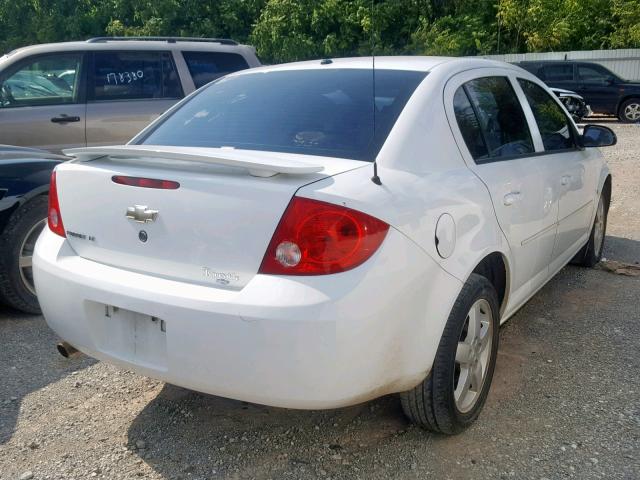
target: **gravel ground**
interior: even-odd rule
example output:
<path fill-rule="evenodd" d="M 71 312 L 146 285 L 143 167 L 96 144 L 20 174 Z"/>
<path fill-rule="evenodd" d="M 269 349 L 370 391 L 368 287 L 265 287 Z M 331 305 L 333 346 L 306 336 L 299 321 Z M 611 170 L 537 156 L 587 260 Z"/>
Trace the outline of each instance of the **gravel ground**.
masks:
<path fill-rule="evenodd" d="M 195 393 L 136 375 L 85 357 L 66 361 L 54 351 L 55 336 L 39 316 L 26 316 L 0 307 L 0 479 L 172 479 L 329 478 L 536 479 L 640 479 L 640 309 L 640 277 L 627 277 L 603 271 L 567 267 L 502 328 L 497 373 L 483 414 L 470 430 L 456 437 L 434 436 L 408 424 L 402 415 L 398 399 L 392 396 L 351 408 L 328 411 L 298 411 L 272 408 Z M 640 127 L 607 122 L 617 132 L 620 144 L 605 151 L 615 177 L 605 256 L 613 260 L 640 262 Z"/>

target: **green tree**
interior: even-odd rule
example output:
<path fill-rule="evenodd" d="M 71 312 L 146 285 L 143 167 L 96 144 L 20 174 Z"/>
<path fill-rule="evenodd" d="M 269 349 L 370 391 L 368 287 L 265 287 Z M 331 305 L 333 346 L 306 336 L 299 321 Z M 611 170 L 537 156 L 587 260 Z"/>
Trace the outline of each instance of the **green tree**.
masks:
<path fill-rule="evenodd" d="M 322 57 L 331 57 L 369 54 L 374 51 L 378 54 L 402 53 L 407 51 L 411 38 L 411 33 L 419 26 L 420 18 L 430 11 L 430 2 L 425 0 L 398 0 L 378 1 L 373 4 L 370 0 L 269 0 L 262 12 L 253 30 L 250 40 L 256 47 L 261 57 L 272 62 L 280 62 Z"/>
<path fill-rule="evenodd" d="M 412 43 L 416 53 L 430 55 L 472 55 L 493 53 L 496 43 L 496 33 L 487 30 L 480 17 L 471 15 L 454 16 L 448 15 L 430 22 L 425 18 L 421 19 L 421 25 L 412 36 Z"/>
<path fill-rule="evenodd" d="M 112 0 L 114 16 L 106 27 L 106 32 L 111 35 L 193 36 L 220 37 L 229 37 L 242 41 L 246 41 L 253 23 L 266 3 L 266 0 L 123 0 Z"/>
<path fill-rule="evenodd" d="M 614 28 L 610 36 L 610 43 L 613 48 L 640 48 L 640 0 L 613 0 L 612 5 L 612 12 L 614 20 Z"/>
<path fill-rule="evenodd" d="M 497 53 L 640 47 L 640 0 L 4 0 L 0 0 L 0 53 L 28 44 L 84 39 L 91 36 L 112 35 L 154 35 L 227 37 L 254 44 L 263 61 L 278 62 L 323 57 L 378 54 L 433 54 L 466 55 Z"/>
<path fill-rule="evenodd" d="M 521 52 L 592 49 L 609 48 L 609 34 L 612 30 L 611 0 L 499 0 L 498 16 L 502 28 L 504 51 Z"/>

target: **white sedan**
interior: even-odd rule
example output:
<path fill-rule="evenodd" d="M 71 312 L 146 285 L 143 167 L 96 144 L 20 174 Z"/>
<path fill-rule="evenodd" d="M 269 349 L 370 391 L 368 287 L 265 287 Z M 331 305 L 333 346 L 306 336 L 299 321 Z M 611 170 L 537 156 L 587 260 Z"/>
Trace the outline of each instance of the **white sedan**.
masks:
<path fill-rule="evenodd" d="M 404 410 L 413 422 L 433 431 L 456 434 L 476 419 L 488 394 L 496 360 L 499 327 L 569 261 L 592 267 L 601 258 L 612 177 L 597 147 L 616 143 L 615 134 L 605 127 L 587 126 L 581 134 L 556 97 L 534 76 L 517 67 L 489 60 L 417 57 L 384 57 L 364 58 L 315 61 L 253 69 L 223 77 L 185 99 L 124 146 L 84 148 L 66 151 L 76 159 L 57 167 L 52 177 L 48 224 L 37 244 L 33 266 L 37 294 L 47 322 L 66 342 L 59 347 L 64 354 L 76 348 L 89 355 L 183 387 L 235 399 L 283 407 L 314 409 L 346 406 L 400 391 Z"/>

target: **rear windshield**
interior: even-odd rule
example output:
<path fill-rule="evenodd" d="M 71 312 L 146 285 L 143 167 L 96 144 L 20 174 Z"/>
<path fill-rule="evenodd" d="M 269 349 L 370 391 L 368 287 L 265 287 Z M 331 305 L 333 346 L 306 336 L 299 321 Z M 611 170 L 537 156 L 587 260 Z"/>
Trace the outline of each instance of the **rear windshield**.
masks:
<path fill-rule="evenodd" d="M 145 136 L 140 143 L 156 145 L 205 147 L 231 147 L 243 149 L 296 153 L 373 161 L 378 153 L 399 115 L 417 86 L 425 78 L 426 72 L 383 70 L 375 70 L 375 109 L 372 69 L 309 70 L 259 72 L 223 78 L 207 86 Z"/>

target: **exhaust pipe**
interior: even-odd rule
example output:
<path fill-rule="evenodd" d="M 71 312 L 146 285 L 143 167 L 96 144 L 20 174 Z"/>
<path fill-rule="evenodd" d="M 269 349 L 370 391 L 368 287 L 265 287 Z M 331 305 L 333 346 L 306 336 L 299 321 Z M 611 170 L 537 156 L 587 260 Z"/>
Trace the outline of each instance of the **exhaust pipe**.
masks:
<path fill-rule="evenodd" d="M 66 341 L 61 342 L 57 343 L 56 347 L 58 351 L 63 357 L 68 358 L 72 358 L 76 356 L 80 355 L 80 352 L 74 347 Z"/>

